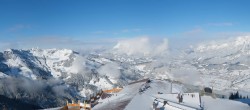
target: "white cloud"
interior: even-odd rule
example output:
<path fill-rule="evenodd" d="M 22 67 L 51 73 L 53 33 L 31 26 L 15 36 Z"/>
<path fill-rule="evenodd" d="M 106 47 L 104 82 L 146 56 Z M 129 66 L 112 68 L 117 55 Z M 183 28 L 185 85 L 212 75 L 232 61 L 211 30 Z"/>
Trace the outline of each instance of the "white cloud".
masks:
<path fill-rule="evenodd" d="M 115 35 L 127 33 L 136 33 L 141 31 L 143 29 L 137 28 L 133 28 L 129 29 L 122 29 L 114 31 L 106 31 L 100 30 L 102 31 L 97 31 L 91 32 L 91 34 L 102 35 Z"/>
<path fill-rule="evenodd" d="M 185 36 L 196 36 L 204 32 L 205 31 L 201 28 L 197 28 L 193 29 L 184 33 Z"/>
<path fill-rule="evenodd" d="M 233 23 L 229 22 L 225 22 L 221 23 L 208 23 L 209 26 L 233 26 Z"/>
<path fill-rule="evenodd" d="M 228 38 L 242 36 L 249 36 L 250 34 L 250 32 L 219 32 L 218 34 L 217 32 L 215 36 L 219 36 L 224 38 Z"/>
<path fill-rule="evenodd" d="M 23 24 L 17 24 L 13 26 L 6 30 L 9 32 L 15 32 L 20 30 L 27 29 L 31 28 L 31 25 Z"/>
<path fill-rule="evenodd" d="M 107 34 L 107 32 L 105 31 L 94 31 L 96 32 L 92 32 L 92 34 Z"/>
<path fill-rule="evenodd" d="M 126 29 L 122 29 L 124 30 L 120 31 L 126 33 L 130 31 L 131 30 Z"/>
<path fill-rule="evenodd" d="M 154 53 L 156 55 L 160 54 L 164 52 L 166 52 L 166 51 L 168 48 L 168 38 L 167 40 L 166 38 L 162 40 L 164 41 L 160 44 L 156 46 Z"/>
<path fill-rule="evenodd" d="M 83 68 L 86 67 L 85 63 L 85 59 L 81 56 L 76 56 L 76 57 L 72 65 L 72 67 L 71 72 L 74 73 L 79 73 L 87 71 Z"/>
<path fill-rule="evenodd" d="M 133 32 L 138 32 L 142 30 L 138 28 L 134 28 L 136 29 L 124 29 L 120 31 L 124 33 Z"/>
<path fill-rule="evenodd" d="M 3 51 L 10 48 L 19 48 L 20 46 L 20 45 L 17 41 L 16 43 L 8 42 L 0 42 L 0 51 Z"/>
<path fill-rule="evenodd" d="M 97 70 L 99 74 L 99 75 L 103 76 L 107 76 L 114 79 L 119 79 L 121 77 L 120 66 L 116 63 L 115 63 L 111 62 L 113 63 L 108 63 L 101 67 Z"/>
<path fill-rule="evenodd" d="M 92 39 L 79 39 L 67 37 L 57 36 L 38 36 L 34 37 L 29 37 L 17 38 L 12 40 L 6 41 L 7 40 L 3 41 L 2 42 L 0 38 L 0 50 L 2 51 L 10 48 L 15 49 L 22 49 L 39 48 L 43 49 L 44 48 L 55 48 L 62 49 L 64 48 L 85 51 L 85 50 L 88 51 L 98 49 L 103 49 L 114 46 L 112 45 L 118 40 L 114 39 L 102 39 L 98 38 Z"/>
<path fill-rule="evenodd" d="M 118 53 L 130 55 L 159 55 L 164 53 L 167 52 L 168 46 L 168 40 L 164 38 L 162 42 L 152 42 L 152 39 L 150 39 L 147 37 L 138 37 L 136 38 L 127 39 L 119 41 L 118 42 L 114 47 L 114 50 L 118 52 Z"/>
<path fill-rule="evenodd" d="M 201 79 L 200 80 L 200 75 L 199 71 L 195 68 L 189 65 L 181 65 L 184 66 L 177 69 L 172 69 L 171 73 L 173 74 L 174 79 L 188 84 L 193 84 L 195 85 L 200 83 Z"/>

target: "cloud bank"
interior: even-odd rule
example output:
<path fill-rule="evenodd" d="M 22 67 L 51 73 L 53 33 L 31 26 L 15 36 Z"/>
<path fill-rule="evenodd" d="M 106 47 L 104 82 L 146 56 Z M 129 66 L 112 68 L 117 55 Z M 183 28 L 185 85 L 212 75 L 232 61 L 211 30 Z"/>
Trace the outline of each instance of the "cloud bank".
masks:
<path fill-rule="evenodd" d="M 114 79 L 119 79 L 121 77 L 120 66 L 116 63 L 108 63 L 98 69 L 97 72 L 98 70 L 99 75 L 103 76 L 107 76 Z"/>
<path fill-rule="evenodd" d="M 134 38 L 122 40 L 118 41 L 118 42 L 114 47 L 113 49 L 117 52 L 121 54 L 134 55 L 142 55 L 146 56 L 149 55 L 151 56 L 163 54 L 167 52 L 168 46 L 168 41 L 167 39 L 163 39 L 159 42 L 153 42 L 152 39 L 147 38 L 149 37 L 136 37 L 138 38 Z"/>

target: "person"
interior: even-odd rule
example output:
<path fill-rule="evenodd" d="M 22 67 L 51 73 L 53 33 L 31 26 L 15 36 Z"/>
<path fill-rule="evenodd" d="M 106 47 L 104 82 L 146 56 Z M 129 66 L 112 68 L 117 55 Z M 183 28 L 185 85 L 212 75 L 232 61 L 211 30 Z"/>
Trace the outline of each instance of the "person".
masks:
<path fill-rule="evenodd" d="M 158 101 L 156 98 L 153 103 L 153 108 L 156 108 L 157 107 L 159 102 Z"/>
<path fill-rule="evenodd" d="M 166 101 L 162 102 L 164 103 L 163 107 L 164 106 L 169 103 Z"/>
<path fill-rule="evenodd" d="M 181 102 L 180 98 L 181 100 L 180 96 L 180 92 L 177 97 L 178 99 L 179 104 Z"/>
<path fill-rule="evenodd" d="M 194 96 L 194 94 L 191 94 L 192 99 Z"/>
<path fill-rule="evenodd" d="M 146 83 L 151 83 L 151 80 L 149 78 Z"/>
<path fill-rule="evenodd" d="M 180 98 L 180 102 L 183 102 L 183 95 L 181 95 Z"/>
<path fill-rule="evenodd" d="M 139 90 L 140 95 L 142 92 L 143 94 L 143 89 L 141 87 Z"/>

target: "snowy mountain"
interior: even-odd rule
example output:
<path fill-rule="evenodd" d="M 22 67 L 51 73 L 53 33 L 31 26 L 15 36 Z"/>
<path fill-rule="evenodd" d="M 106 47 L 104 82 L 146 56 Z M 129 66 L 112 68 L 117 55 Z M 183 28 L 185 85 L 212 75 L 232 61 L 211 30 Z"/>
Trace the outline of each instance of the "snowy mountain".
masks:
<path fill-rule="evenodd" d="M 144 47 L 149 44 L 149 40 L 145 38 L 136 40 L 144 42 L 137 48 L 133 48 L 130 41 L 119 42 L 114 48 L 107 51 L 88 53 L 82 53 L 67 49 L 39 49 L 35 48 L 26 50 L 10 49 L 0 52 L 0 89 L 1 87 L 0 94 L 12 99 L 19 99 L 25 102 L 45 108 L 50 107 L 57 107 L 65 104 L 65 99 L 78 99 L 82 100 L 87 98 L 98 90 L 102 89 L 104 90 L 113 88 L 119 86 L 125 86 L 134 81 L 145 78 L 158 79 L 166 79 L 189 85 L 201 87 L 209 87 L 213 88 L 217 94 L 228 96 L 231 91 L 239 91 L 243 94 L 250 94 L 250 37 L 244 36 L 220 41 L 203 43 L 186 50 L 178 50 L 177 54 L 171 51 L 167 51 L 166 40 L 163 41 L 162 44 L 150 47 Z M 132 45 L 136 45 L 137 42 L 132 41 Z M 143 46 L 143 50 L 139 49 Z M 139 52 L 140 55 L 135 55 Z"/>
<path fill-rule="evenodd" d="M 188 63 L 195 67 L 199 72 L 203 78 L 202 82 L 207 83 L 211 86 L 218 90 L 235 89 L 235 90 L 250 91 L 250 85 L 249 87 L 250 77 L 250 38 L 249 36 L 245 36 L 243 37 L 238 37 L 234 39 L 225 40 L 223 41 L 211 42 L 204 44 L 202 44 L 197 47 L 192 49 L 192 52 L 186 53 L 187 64 Z"/>
<path fill-rule="evenodd" d="M 21 99 L 36 105 L 43 107 L 51 107 L 61 105 L 65 103 L 65 99 L 83 99 L 88 97 L 92 94 L 101 89 L 110 89 L 119 86 L 127 85 L 129 81 L 138 80 L 142 76 L 132 71 L 137 71 L 133 68 L 129 67 L 136 63 L 133 62 L 140 63 L 146 61 L 146 60 L 140 58 L 138 59 L 128 58 L 130 59 L 124 59 L 121 57 L 109 57 L 107 58 L 103 56 L 90 54 L 86 56 L 81 55 L 74 51 L 66 49 L 38 49 L 22 50 L 10 49 L 0 53 L 0 80 L 1 94 L 10 98 Z"/>

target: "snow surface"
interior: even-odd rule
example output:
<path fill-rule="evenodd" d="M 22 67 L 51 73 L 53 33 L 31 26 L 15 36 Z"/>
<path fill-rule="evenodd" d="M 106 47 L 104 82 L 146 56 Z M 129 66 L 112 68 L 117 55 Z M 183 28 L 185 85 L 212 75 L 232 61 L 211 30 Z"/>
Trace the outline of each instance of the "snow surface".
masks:
<path fill-rule="evenodd" d="M 162 107 L 164 99 L 168 99 L 168 103 L 164 106 L 166 110 L 195 110 L 195 108 L 200 108 L 200 101 L 199 94 L 197 93 L 184 93 L 185 92 L 185 88 L 184 88 L 180 85 L 175 85 L 172 87 L 180 93 L 183 93 L 183 101 L 184 102 L 179 104 L 177 98 L 176 98 L 178 94 L 164 94 L 165 93 L 170 93 L 170 84 L 168 81 L 152 80 L 154 81 L 150 84 L 150 88 L 146 89 L 142 94 L 138 92 L 141 87 L 145 85 L 145 83 L 138 83 L 127 86 L 119 93 L 115 94 L 111 97 L 100 101 L 100 104 L 99 104 L 92 109 L 95 110 L 109 110 L 113 109 L 136 110 L 151 110 L 153 109 L 153 105 L 154 99 L 156 99 L 160 102 L 158 106 L 158 107 Z M 250 108 L 248 105 L 240 102 L 228 100 L 229 99 L 221 99 L 217 98 L 215 99 L 209 96 L 202 96 L 201 99 L 201 103 L 203 107 L 204 105 L 205 110 L 249 110 Z M 121 106 L 117 106 L 124 102 L 124 99 L 129 100 L 129 103 L 124 107 L 126 108 L 118 108 Z M 162 94 L 156 94 L 159 92 L 164 93 Z M 195 95 L 192 98 L 191 94 Z"/>
<path fill-rule="evenodd" d="M 217 98 L 215 99 L 209 96 L 205 96 L 201 97 L 202 103 L 204 103 L 204 106 L 205 110 L 250 110 L 250 106 L 249 106 L 246 104 L 242 103 L 238 101 L 229 100 L 227 99 L 221 99 Z"/>
<path fill-rule="evenodd" d="M 155 98 L 155 96 L 153 96 L 159 92 L 164 93 L 168 93 L 172 92 L 170 91 L 171 86 L 170 82 L 166 81 L 157 80 L 153 80 L 150 84 L 150 88 L 146 89 L 143 93 L 137 93 L 135 97 L 134 96 L 130 103 L 126 106 L 125 110 L 150 110 L 154 109 L 152 107 L 153 102 Z M 179 87 L 174 87 L 176 91 L 178 90 L 178 92 L 183 92 L 182 89 L 178 89 L 182 87 L 178 86 L 180 85 L 174 85 Z"/>
<path fill-rule="evenodd" d="M 180 103 L 182 106 L 183 104 L 182 108 L 186 106 L 189 106 L 185 108 L 189 109 L 196 108 L 200 108 L 200 102 L 199 93 L 182 93 L 183 97 L 183 103 Z M 176 103 L 178 103 L 178 94 L 157 94 L 153 96 L 157 97 L 155 98 L 163 99 L 168 101 L 172 101 L 170 102 L 168 103 L 172 103 L 170 105 L 180 106 Z M 193 98 L 192 96 L 193 94 Z"/>

